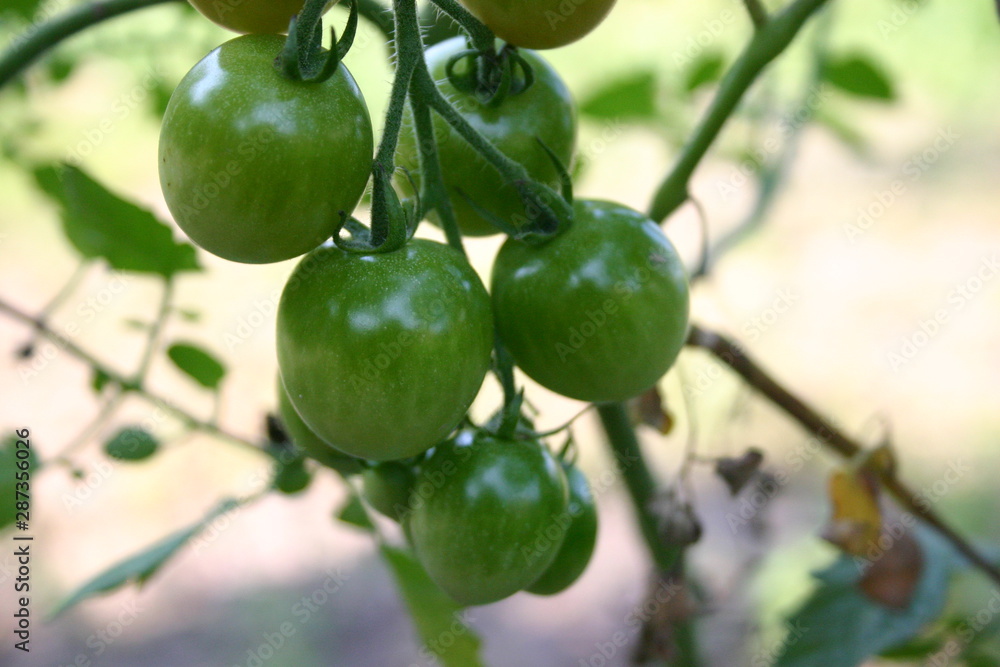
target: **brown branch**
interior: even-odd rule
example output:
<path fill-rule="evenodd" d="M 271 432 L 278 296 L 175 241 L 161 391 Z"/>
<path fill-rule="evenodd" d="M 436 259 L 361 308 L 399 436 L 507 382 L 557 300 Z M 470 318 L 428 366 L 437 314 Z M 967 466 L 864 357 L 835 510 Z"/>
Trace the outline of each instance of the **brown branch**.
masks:
<path fill-rule="evenodd" d="M 844 434 L 810 407 L 783 387 L 746 354 L 738 345 L 720 334 L 692 325 L 687 344 L 710 352 L 734 371 L 750 385 L 785 412 L 806 430 L 817 437 L 821 443 L 846 458 L 851 458 L 863 451 L 864 447 L 856 441 Z M 891 471 L 881 470 L 879 474 L 883 487 L 905 509 L 921 519 L 950 542 L 954 548 L 995 582 L 1000 584 L 1000 569 L 980 553 L 941 518 Z"/>

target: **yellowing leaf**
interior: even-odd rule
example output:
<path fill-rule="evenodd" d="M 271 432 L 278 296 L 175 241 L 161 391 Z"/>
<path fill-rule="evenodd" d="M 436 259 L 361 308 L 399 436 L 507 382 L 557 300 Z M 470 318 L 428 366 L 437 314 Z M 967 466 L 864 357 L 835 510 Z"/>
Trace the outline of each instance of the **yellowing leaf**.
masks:
<path fill-rule="evenodd" d="M 866 553 L 872 544 L 877 543 L 882 527 L 882 517 L 878 502 L 877 481 L 870 471 L 856 471 L 840 469 L 833 472 L 829 481 L 829 495 L 832 507 L 832 516 L 822 536 L 847 554 L 860 556 Z"/>

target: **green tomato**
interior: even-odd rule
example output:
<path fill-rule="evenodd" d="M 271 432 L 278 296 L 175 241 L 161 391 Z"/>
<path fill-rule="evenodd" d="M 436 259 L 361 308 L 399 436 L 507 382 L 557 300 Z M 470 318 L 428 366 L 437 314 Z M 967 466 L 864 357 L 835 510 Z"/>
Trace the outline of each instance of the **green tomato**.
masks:
<path fill-rule="evenodd" d="M 298 458 L 286 463 L 277 462 L 275 470 L 275 476 L 273 482 L 273 486 L 279 491 L 287 495 L 293 495 L 307 488 L 310 483 L 312 476 L 306 467 L 304 458 Z"/>
<path fill-rule="evenodd" d="M 278 34 L 287 32 L 291 17 L 303 9 L 306 0 L 189 0 L 195 9 L 214 23 L 235 32 L 246 33 Z M 337 3 L 329 2 L 326 9 Z"/>
<path fill-rule="evenodd" d="M 363 468 L 362 462 L 358 459 L 339 451 L 324 441 L 311 430 L 302 420 L 291 403 L 279 376 L 277 389 L 279 414 L 287 435 L 291 438 L 293 444 L 301 450 L 308 456 L 323 465 L 335 470 L 345 476 L 361 472 Z"/>
<path fill-rule="evenodd" d="M 459 0 L 465 7 L 490 28 L 500 38 L 517 46 L 536 49 L 548 49 L 562 46 L 578 40 L 587 34 L 603 21 L 614 5 L 614 0 Z"/>
<path fill-rule="evenodd" d="M 417 239 L 390 253 L 360 255 L 332 247 L 321 247 L 305 257 L 293 272 L 282 294 L 277 317 L 277 348 L 280 373 L 292 404 L 309 428 L 325 441 L 345 453 L 371 460 L 399 459 L 419 454 L 447 436 L 460 422 L 478 392 L 490 364 L 494 335 L 489 297 L 479 277 L 459 251 L 436 242 Z"/>
<path fill-rule="evenodd" d="M 532 584 L 554 561 L 563 536 L 556 523 L 567 507 L 566 482 L 559 465 L 543 446 L 534 441 L 507 441 L 481 435 L 469 446 L 451 441 L 441 444 L 422 467 L 411 496 L 411 511 L 406 520 L 407 532 L 417 556 L 433 581 L 455 600 L 464 605 L 488 604 L 509 596 Z"/>
<path fill-rule="evenodd" d="M 350 214 L 362 196 L 372 165 L 373 139 L 371 121 L 363 96 L 343 63 L 331 78 L 321 83 L 302 83 L 283 78 L 272 66 L 285 41 L 277 35 L 248 35 L 228 41 L 207 55 L 182 79 L 168 103 L 159 138 L 159 179 L 168 208 L 183 231 L 200 247 L 225 259 L 247 263 L 270 263 L 302 255 L 330 237 L 342 213 Z"/>
<path fill-rule="evenodd" d="M 596 541 L 598 523 L 596 506 L 586 477 L 575 465 L 563 464 L 569 491 L 569 501 L 562 523 L 565 535 L 554 561 L 538 580 L 525 590 L 540 595 L 551 595 L 563 591 L 575 582 L 586 568 L 592 556 Z"/>
<path fill-rule="evenodd" d="M 431 47 L 424 55 L 439 88 L 470 124 L 507 156 L 524 166 L 533 179 L 559 190 L 560 182 L 556 168 L 537 140 L 542 140 L 567 168 L 572 160 L 576 134 L 576 112 L 569 90 L 552 67 L 538 55 L 530 51 L 520 51 L 520 55 L 533 67 L 535 83 L 525 91 L 509 96 L 497 107 L 488 106 L 473 94 L 457 90 L 444 73 L 449 57 L 467 48 L 465 38 L 453 38 Z M 461 231 L 466 235 L 481 236 L 499 233 L 498 229 L 479 213 L 459 192 L 463 193 L 478 206 L 516 227 L 522 227 L 529 219 L 516 188 L 504 181 L 498 172 L 439 116 L 435 114 L 433 121 L 443 176 Z M 420 186 L 419 157 L 412 117 L 408 115 L 397 147 L 397 163 L 408 170 L 416 185 Z M 397 174 L 397 185 L 404 194 L 413 195 L 413 188 L 404 172 Z M 440 223 L 435 212 L 430 220 Z"/>
<path fill-rule="evenodd" d="M 591 402 L 623 401 L 653 386 L 673 364 L 687 337 L 689 297 L 684 267 L 676 251 L 657 225 L 640 213 L 614 203 L 578 200 L 574 206 L 574 218 L 567 230 L 542 245 L 532 246 L 510 239 L 501 247 L 492 270 L 492 294 L 498 333 L 519 367 L 538 383 L 564 396 Z"/>
<path fill-rule="evenodd" d="M 369 468 L 362 475 L 364 497 L 372 507 L 384 515 L 399 522 L 408 510 L 410 494 L 416 475 L 412 466 L 398 461 L 389 461 Z"/>

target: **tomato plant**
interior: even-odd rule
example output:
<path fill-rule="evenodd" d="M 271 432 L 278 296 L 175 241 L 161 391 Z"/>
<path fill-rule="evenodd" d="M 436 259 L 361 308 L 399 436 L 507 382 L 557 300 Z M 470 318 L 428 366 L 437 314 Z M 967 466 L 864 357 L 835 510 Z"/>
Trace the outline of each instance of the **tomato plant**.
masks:
<path fill-rule="evenodd" d="M 515 45 L 535 49 L 548 49 L 562 46 L 579 40 L 601 23 L 613 7 L 615 0 L 515 0 L 460 0 L 463 4 L 501 38 Z"/>
<path fill-rule="evenodd" d="M 304 423 L 291 403 L 279 377 L 277 390 L 279 415 L 283 426 L 294 445 L 300 449 L 308 456 L 321 464 L 337 471 L 344 475 L 357 473 L 362 470 L 361 462 L 356 458 L 340 452 L 320 438 Z"/>
<path fill-rule="evenodd" d="M 428 240 L 414 240 L 395 252 L 366 255 L 353 253 L 334 247 L 322 247 L 307 255 L 295 269 L 283 291 L 277 315 L 277 348 L 281 375 L 291 402 L 305 423 L 326 442 L 345 453 L 372 460 L 399 459 L 420 453 L 448 435 L 458 425 L 479 389 L 489 365 L 493 339 L 493 326 L 488 295 L 476 273 L 456 250 Z"/>
<path fill-rule="evenodd" d="M 512 239 L 505 242 L 496 258 L 492 278 L 492 294 L 499 335 L 521 369 L 533 379 L 553 391 L 578 400 L 600 402 L 625 400 L 652 386 L 672 365 L 686 339 L 688 316 L 688 286 L 682 261 L 659 227 L 643 215 L 614 203 L 581 200 L 575 203 L 573 221 L 566 232 L 539 246 L 529 245 Z"/>
<path fill-rule="evenodd" d="M 241 33 L 280 34 L 287 31 L 291 17 L 303 10 L 304 0 L 189 0 L 198 11 L 211 21 L 227 29 Z M 328 5 L 335 4 L 335 0 Z"/>
<path fill-rule="evenodd" d="M 507 95 L 499 105 L 494 106 L 485 102 L 475 90 L 459 90 L 446 74 L 446 65 L 451 58 L 466 49 L 464 38 L 453 38 L 431 47 L 425 54 L 432 75 L 442 93 L 454 102 L 466 120 L 501 151 L 525 167 L 531 178 L 556 188 L 559 184 L 558 171 L 538 141 L 542 142 L 567 166 L 573 157 L 576 131 L 576 113 L 570 92 L 552 67 L 537 54 L 522 50 L 520 54 L 534 72 L 534 83 L 525 90 Z M 463 233 L 475 236 L 497 234 L 500 230 L 476 210 L 481 208 L 515 228 L 524 226 L 527 214 L 518 193 L 480 154 L 440 117 L 435 117 L 434 125 L 444 182 L 452 194 L 452 203 L 458 223 Z M 418 147 L 411 119 L 400 137 L 397 160 L 409 173 L 397 175 L 397 183 L 404 192 L 411 192 L 408 175 L 419 187 L 420 181 Z M 475 60 L 464 61 L 464 67 L 472 67 Z"/>
<path fill-rule="evenodd" d="M 277 262 L 304 254 L 330 237 L 343 214 L 350 214 L 360 199 L 370 174 L 373 143 L 371 120 L 362 94 L 345 66 L 340 66 L 332 77 L 320 83 L 291 81 L 281 76 L 271 65 L 283 46 L 283 38 L 275 35 L 248 35 L 230 40 L 210 53 L 185 76 L 173 93 L 164 116 L 159 145 L 159 172 L 164 198 L 178 225 L 201 247 L 228 260 L 249 263 Z"/>
<path fill-rule="evenodd" d="M 466 605 L 488 604 L 507 597 L 531 585 L 555 559 L 564 536 L 553 519 L 566 513 L 567 504 L 566 482 L 559 465 L 543 446 L 534 441 L 509 441 L 481 435 L 470 444 L 459 444 L 453 440 L 440 444 L 424 465 L 414 485 L 407 522 L 409 535 L 418 558 L 434 581 L 455 600 Z"/>

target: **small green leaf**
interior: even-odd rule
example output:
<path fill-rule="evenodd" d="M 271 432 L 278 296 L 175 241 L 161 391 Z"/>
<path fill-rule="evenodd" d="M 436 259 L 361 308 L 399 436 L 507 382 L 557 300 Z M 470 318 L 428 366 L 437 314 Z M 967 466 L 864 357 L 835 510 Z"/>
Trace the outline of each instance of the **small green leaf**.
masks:
<path fill-rule="evenodd" d="M 182 271 L 201 271 L 194 247 L 186 242 L 175 242 L 170 227 L 156 219 L 152 213 L 116 196 L 76 167 L 66 166 L 60 169 L 49 167 L 36 170 L 35 177 L 40 189 L 61 206 L 64 233 L 72 245 L 86 258 L 104 258 L 113 268 L 123 271 L 158 274 L 167 279 Z"/>
<path fill-rule="evenodd" d="M 683 84 L 684 90 L 690 93 L 704 86 L 719 80 L 724 72 L 725 61 L 722 55 L 716 52 L 704 54 L 694 61 L 687 70 Z"/>
<path fill-rule="evenodd" d="M 198 311 L 190 309 L 177 309 L 176 311 L 179 316 L 186 321 L 191 322 L 199 322 L 202 314 Z"/>
<path fill-rule="evenodd" d="M 856 667 L 870 657 L 897 646 L 917 636 L 922 629 L 940 616 L 946 601 L 950 576 L 955 569 L 964 563 L 943 539 L 923 529 L 914 533 L 923 551 L 923 569 L 909 606 L 900 612 L 872 602 L 857 586 L 861 573 L 853 558 L 843 556 L 827 569 L 815 575 L 820 583 L 808 601 L 788 619 L 789 633 L 774 667 Z"/>
<path fill-rule="evenodd" d="M 336 516 L 339 520 L 367 531 L 374 531 L 374 526 L 366 510 L 357 495 L 352 493 L 348 500 L 341 509 L 337 512 Z"/>
<path fill-rule="evenodd" d="M 120 561 L 92 579 L 71 594 L 57 606 L 50 616 L 50 620 L 60 615 L 80 602 L 97 594 L 114 590 L 132 582 L 141 585 L 157 572 L 175 553 L 217 517 L 234 509 L 240 505 L 240 501 L 229 499 L 220 504 L 194 525 L 172 534 L 135 555 Z"/>
<path fill-rule="evenodd" d="M 657 82 L 655 73 L 651 71 L 640 71 L 612 81 L 595 92 L 580 105 L 580 112 L 584 115 L 600 120 L 624 119 L 637 120 L 651 120 L 658 117 L 657 104 Z"/>
<path fill-rule="evenodd" d="M 134 462 L 146 459 L 154 455 L 158 448 L 159 442 L 150 432 L 143 428 L 135 426 L 121 428 L 104 446 L 105 453 L 110 457 L 118 460 Z"/>
<path fill-rule="evenodd" d="M 38 465 L 38 461 L 34 448 L 30 447 L 32 439 L 28 439 L 29 448 L 17 447 L 18 438 L 15 433 L 4 439 L 0 447 L 0 502 L 0 530 L 13 523 L 16 517 L 16 511 L 15 496 L 17 479 L 15 475 L 19 472 L 27 472 L 30 478 Z M 27 462 L 27 471 L 22 471 L 18 463 L 23 460 Z M 17 453 L 18 449 L 28 454 L 18 457 Z"/>
<path fill-rule="evenodd" d="M 204 349 L 189 343 L 174 343 L 167 351 L 168 356 L 178 368 L 204 387 L 215 390 L 224 376 L 226 371 L 222 363 Z"/>
<path fill-rule="evenodd" d="M 896 94 L 891 81 L 887 74 L 868 57 L 859 55 L 854 55 L 840 58 L 833 58 L 826 62 L 824 69 L 824 79 L 832 85 L 847 93 L 860 97 L 881 101 L 891 101 L 895 99 Z"/>
<path fill-rule="evenodd" d="M 865 137 L 856 129 L 845 122 L 837 115 L 820 111 L 815 116 L 815 120 L 831 132 L 838 139 L 858 155 L 863 157 L 868 154 L 868 143 Z"/>
<path fill-rule="evenodd" d="M 95 370 L 91 383 L 91 386 L 95 393 L 101 393 L 110 380 L 109 376 L 101 370 Z"/>
<path fill-rule="evenodd" d="M 444 667 L 482 667 L 480 652 L 481 641 L 461 616 L 462 607 L 452 600 L 434 584 L 415 557 L 408 551 L 388 545 L 381 545 L 381 554 L 392 571 L 418 632 L 428 652 L 432 653 Z"/>

